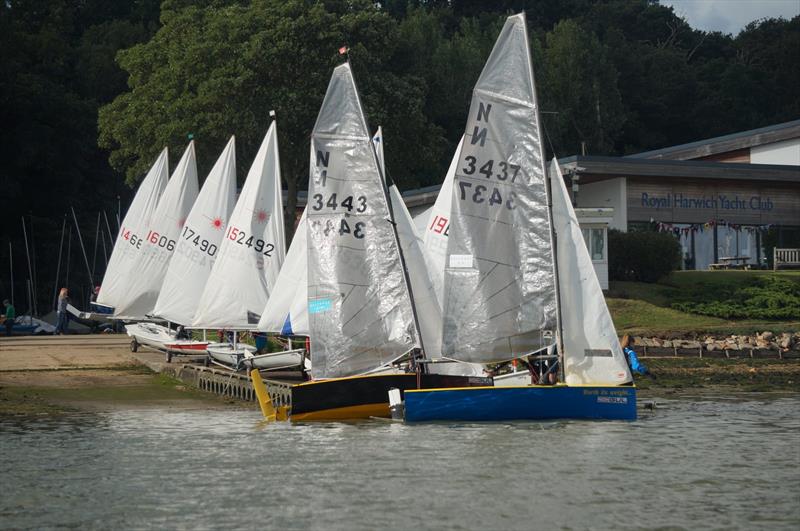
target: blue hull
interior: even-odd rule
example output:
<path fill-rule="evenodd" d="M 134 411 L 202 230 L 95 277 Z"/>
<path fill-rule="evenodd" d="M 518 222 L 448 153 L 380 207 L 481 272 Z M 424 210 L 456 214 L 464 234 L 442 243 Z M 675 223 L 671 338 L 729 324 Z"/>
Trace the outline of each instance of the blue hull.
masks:
<path fill-rule="evenodd" d="M 600 386 L 577 386 L 558 385 L 552 386 L 498 387 L 481 387 L 423 390 L 406 390 L 404 394 L 405 408 L 405 421 L 410 422 L 439 421 L 491 421 L 569 419 L 590 419 L 633 420 L 637 419 L 636 404 L 636 392 L 634 387 Z"/>

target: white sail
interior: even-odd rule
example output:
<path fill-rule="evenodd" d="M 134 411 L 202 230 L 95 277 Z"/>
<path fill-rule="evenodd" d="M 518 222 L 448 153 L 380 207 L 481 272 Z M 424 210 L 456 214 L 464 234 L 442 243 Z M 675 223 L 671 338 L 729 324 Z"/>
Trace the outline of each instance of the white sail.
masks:
<path fill-rule="evenodd" d="M 419 333 L 424 346 L 424 352 L 427 359 L 441 359 L 441 333 L 442 325 L 441 306 L 436 294 L 432 280 L 434 272 L 430 270 L 429 263 L 426 259 L 423 240 L 420 236 L 413 219 L 397 187 L 393 185 L 389 189 L 389 193 L 399 241 L 407 269 L 419 325 Z M 427 368 L 428 372 L 438 374 L 471 375 L 480 375 L 484 373 L 482 366 L 468 363 L 446 363 L 430 364 Z M 385 174 L 385 159 L 382 126 L 372 138 L 379 162 Z M 444 260 L 442 256 L 442 269 L 439 273 L 440 281 L 443 274 Z M 448 199 L 448 213 L 449 217 L 449 197 Z M 452 176 L 449 183 L 452 187 Z"/>
<path fill-rule="evenodd" d="M 301 216 L 292 241 L 272 292 L 266 304 L 257 327 L 258 330 L 286 335 L 309 335 L 308 310 L 308 262 L 306 209 Z"/>
<path fill-rule="evenodd" d="M 140 185 L 123 220 L 106 270 L 97 301 L 100 304 L 115 308 L 115 315 L 121 317 L 143 317 L 143 314 L 118 313 L 117 306 L 121 309 L 129 303 L 131 296 L 131 288 L 138 280 L 133 267 L 141 254 L 148 225 L 168 182 L 168 149 L 164 148 Z"/>
<path fill-rule="evenodd" d="M 217 257 L 203 291 L 192 326 L 198 328 L 253 329 L 257 325 L 270 294 L 274 287 L 285 256 L 284 222 L 276 125 L 272 122 L 251 167 L 238 200 L 228 222 Z"/>
<path fill-rule="evenodd" d="M 556 291 L 545 169 L 538 120 L 537 106 L 524 15 L 508 18 L 474 89 L 468 122 L 454 180 L 444 288 L 443 355 L 463 361 L 486 363 L 527 355 L 553 343 L 557 324 Z"/>
<path fill-rule="evenodd" d="M 396 236 L 392 224 L 385 188 L 349 64 L 344 64 L 334 69 L 312 136 L 308 211 L 308 308 L 311 337 L 312 377 L 319 378 L 347 376 L 367 372 L 397 359 L 417 345 L 417 332 Z"/>
<path fill-rule="evenodd" d="M 228 219 L 234 207 L 236 188 L 235 155 L 235 140 L 232 136 L 210 172 L 184 224 L 171 260 L 153 313 L 160 317 L 179 324 L 190 325 L 193 321 L 199 300 L 219 249 L 226 227 Z"/>
<path fill-rule="evenodd" d="M 460 153 L 463 145 L 464 137 L 462 136 L 447 172 L 441 188 L 434 205 L 430 210 L 424 233 L 424 252 L 434 290 L 440 307 L 443 307 L 443 295 L 444 277 L 451 210 L 454 177 L 458 166 Z"/>
<path fill-rule="evenodd" d="M 128 316 L 143 316 L 151 314 L 155 306 L 163 280 L 185 221 L 197 197 L 199 188 L 198 183 L 194 144 L 192 140 L 187 147 L 161 197 L 144 234 L 144 243 L 136 262 L 132 268 L 136 282 L 129 284 L 129 290 L 124 302 L 119 303 L 116 307 L 116 312 Z"/>
<path fill-rule="evenodd" d="M 632 381 L 631 375 L 589 254 L 582 236 L 581 230 L 557 161 L 553 159 L 550 168 L 552 199 L 553 225 L 556 233 L 557 259 L 561 306 L 562 345 L 566 384 L 618 385 Z"/>

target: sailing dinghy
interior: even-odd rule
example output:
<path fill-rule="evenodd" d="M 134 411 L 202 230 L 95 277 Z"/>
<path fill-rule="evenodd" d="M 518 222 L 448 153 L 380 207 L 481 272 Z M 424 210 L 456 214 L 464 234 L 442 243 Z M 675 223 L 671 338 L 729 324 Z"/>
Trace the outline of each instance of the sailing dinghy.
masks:
<path fill-rule="evenodd" d="M 345 63 L 334 70 L 312 134 L 309 197 L 307 212 L 308 316 L 311 345 L 311 381 L 291 386 L 291 420 L 336 420 L 389 415 L 388 392 L 390 388 L 434 387 L 464 385 L 484 379 L 412 372 L 400 367 L 403 360 L 413 365 L 419 343 L 419 334 L 387 190 L 371 139 L 349 63 Z"/>
<path fill-rule="evenodd" d="M 309 336 L 307 285 L 308 262 L 306 209 L 304 209 L 275 284 L 264 309 L 256 329 L 260 331 L 273 333 L 288 337 Z M 289 339 L 289 347 L 287 351 L 277 353 L 270 363 L 274 369 L 301 366 L 306 368 L 305 349 L 291 349 L 291 339 Z M 264 369 L 259 360 L 255 360 L 255 368 Z"/>
<path fill-rule="evenodd" d="M 256 155 L 226 229 L 218 255 L 201 296 L 192 326 L 196 328 L 217 328 L 234 331 L 233 342 L 208 345 L 209 361 L 229 368 L 252 367 L 267 369 L 285 368 L 288 364 L 299 365 L 302 361 L 303 350 L 292 353 L 257 354 L 254 346 L 238 342 L 238 332 L 255 329 L 276 282 L 285 256 L 285 241 L 276 122 L 273 121 Z"/>
<path fill-rule="evenodd" d="M 227 223 L 235 202 L 236 184 L 235 161 L 235 140 L 232 136 L 211 170 L 183 224 L 153 311 L 154 315 L 162 319 L 188 327 L 193 322 L 198 303 L 219 249 Z M 174 339 L 165 341 L 161 345 L 167 350 L 169 362 L 172 353 L 205 354 L 209 342 L 186 339 L 180 339 L 171 334 Z"/>
<path fill-rule="evenodd" d="M 469 118 L 454 180 L 444 284 L 443 355 L 470 362 L 493 363 L 527 356 L 547 348 L 557 348 L 560 363 L 551 365 L 550 371 L 560 366 L 561 380 L 557 385 L 540 385 L 406 390 L 404 408 L 406 422 L 442 420 L 475 421 L 564 418 L 636 419 L 636 395 L 628 369 L 562 178 L 555 168 L 547 178 L 524 13 L 507 20 L 473 92 Z"/>
<path fill-rule="evenodd" d="M 110 313 L 117 319 L 142 319 L 146 314 L 138 308 L 130 306 L 130 302 L 136 298 L 131 296 L 136 277 L 134 267 L 143 250 L 146 231 L 160 199 L 167 185 L 168 177 L 168 151 L 165 147 L 142 181 L 121 224 L 117 239 L 107 266 L 95 305 Z M 123 314 L 122 309 L 126 310 Z"/>
<path fill-rule="evenodd" d="M 130 285 L 128 301 L 121 306 L 122 312 L 134 313 L 140 315 L 150 315 L 154 310 L 165 275 L 176 246 L 183 224 L 196 200 L 198 193 L 198 185 L 194 141 L 191 141 L 184 152 L 160 199 L 145 233 L 141 252 L 132 268 L 136 281 Z M 142 321 L 126 325 L 126 331 L 131 338 L 131 350 L 136 351 L 141 344 L 166 351 L 165 344 L 174 344 L 178 346 L 173 351 L 181 354 L 184 350 L 199 349 L 203 346 L 189 340 L 177 340 L 175 331 L 158 323 Z"/>
<path fill-rule="evenodd" d="M 441 351 L 442 307 L 437 295 L 436 280 L 440 282 L 444 273 L 444 259 L 438 260 L 435 253 L 428 256 L 429 249 L 427 243 L 420 235 L 396 185 L 389 186 L 389 194 L 402 256 L 406 265 L 414 303 L 418 317 L 420 335 L 424 346 L 424 359 L 419 361 L 426 365 L 427 372 L 432 373 L 468 376 L 484 376 L 485 372 L 480 364 L 458 362 L 442 357 Z M 380 126 L 373 140 L 381 169 L 386 177 L 384 151 L 383 132 Z M 449 171 L 442 188 L 442 193 L 450 193 L 452 186 L 452 176 Z M 446 239 L 446 230 L 438 236 Z M 436 205 L 440 204 L 440 198 L 437 198 Z M 435 207 L 432 216 L 438 211 Z M 449 208 L 449 196 L 446 202 Z"/>

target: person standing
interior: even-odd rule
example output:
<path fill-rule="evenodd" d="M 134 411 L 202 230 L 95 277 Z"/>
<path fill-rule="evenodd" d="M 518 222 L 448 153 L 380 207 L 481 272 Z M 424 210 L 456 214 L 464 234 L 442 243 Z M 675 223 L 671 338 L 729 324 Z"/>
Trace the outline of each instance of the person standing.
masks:
<path fill-rule="evenodd" d="M 64 334 L 68 329 L 68 319 L 67 305 L 69 304 L 68 289 L 66 288 L 61 288 L 57 303 L 57 323 L 54 335 Z"/>
<path fill-rule="evenodd" d="M 4 299 L 3 303 L 5 307 L 5 320 L 4 322 L 6 330 L 6 336 L 11 336 L 16 316 L 14 307 L 8 299 Z"/>

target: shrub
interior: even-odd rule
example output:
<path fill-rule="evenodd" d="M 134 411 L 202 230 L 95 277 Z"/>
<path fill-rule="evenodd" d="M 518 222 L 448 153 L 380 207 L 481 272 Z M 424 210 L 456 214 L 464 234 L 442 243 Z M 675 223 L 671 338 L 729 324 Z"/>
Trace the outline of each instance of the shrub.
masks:
<path fill-rule="evenodd" d="M 648 232 L 623 232 L 609 229 L 609 279 L 614 280 L 650 282 L 656 282 L 679 267 L 681 259 L 681 251 L 679 241 L 668 233 Z"/>
<path fill-rule="evenodd" d="M 770 276 L 758 278 L 743 286 L 734 286 L 727 290 L 718 290 L 714 299 L 700 292 L 689 296 L 689 300 L 672 303 L 671 307 L 680 311 L 728 319 L 788 320 L 800 318 L 800 283 L 784 278 Z"/>

